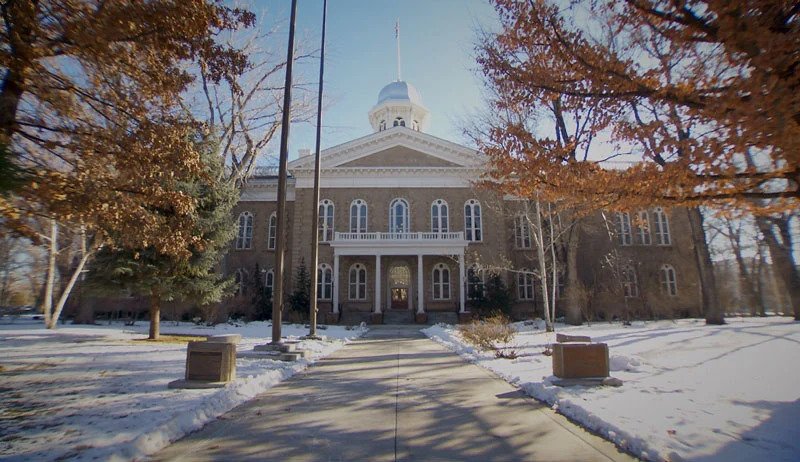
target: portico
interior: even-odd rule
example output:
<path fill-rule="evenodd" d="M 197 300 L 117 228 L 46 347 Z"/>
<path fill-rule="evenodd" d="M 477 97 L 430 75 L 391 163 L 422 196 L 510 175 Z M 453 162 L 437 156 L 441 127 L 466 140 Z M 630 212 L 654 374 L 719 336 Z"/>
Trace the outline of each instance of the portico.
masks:
<path fill-rule="evenodd" d="M 456 259 L 458 266 L 458 276 L 451 283 L 449 271 L 447 275 L 447 299 L 457 294 L 458 298 L 458 309 L 460 313 L 466 313 L 464 287 L 465 273 L 464 254 L 467 244 L 463 232 L 436 233 L 432 232 L 398 233 L 373 232 L 369 233 L 341 233 L 337 232 L 330 243 L 334 253 L 333 276 L 333 312 L 338 314 L 340 305 L 340 257 L 367 257 L 374 260 L 374 283 L 372 293 L 373 304 L 372 313 L 381 314 L 385 306 L 398 309 L 404 301 L 408 310 L 415 309 L 417 315 L 426 313 L 426 276 L 424 257 L 439 257 L 446 256 Z M 347 286 L 361 284 L 360 275 L 353 276 L 348 272 Z M 358 287 L 348 287 L 348 296 L 360 295 Z M 416 281 L 412 281 L 411 272 L 408 267 L 412 265 L 416 275 Z M 412 303 L 412 291 L 416 291 L 416 303 Z M 383 284 L 385 279 L 390 285 L 384 291 Z M 450 283 L 459 289 L 450 291 Z M 434 279 L 429 277 L 430 284 L 434 284 Z M 440 280 L 438 284 L 446 284 Z"/>

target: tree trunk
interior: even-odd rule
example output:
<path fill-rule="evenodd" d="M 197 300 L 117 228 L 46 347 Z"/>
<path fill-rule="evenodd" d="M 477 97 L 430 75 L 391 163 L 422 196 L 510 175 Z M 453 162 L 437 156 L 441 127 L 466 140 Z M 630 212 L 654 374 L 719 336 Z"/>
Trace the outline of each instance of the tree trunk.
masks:
<path fill-rule="evenodd" d="M 578 289 L 580 285 L 578 270 L 578 255 L 580 235 L 580 231 L 578 223 L 574 223 L 571 229 L 567 235 L 566 264 L 566 322 L 571 325 L 581 325 L 583 321 L 582 313 L 586 310 L 583 305 L 584 299 L 581 295 Z"/>
<path fill-rule="evenodd" d="M 783 246 L 778 240 L 773 229 L 773 220 L 763 217 L 757 217 L 756 220 L 758 227 L 766 243 L 775 269 L 781 279 L 786 290 L 791 304 L 793 308 L 794 319 L 800 321 L 800 274 L 794 262 L 791 248 L 787 245 L 791 241 L 786 241 Z"/>
<path fill-rule="evenodd" d="M 58 319 L 78 278 L 82 272 L 85 265 L 92 253 L 87 251 L 82 257 L 63 290 L 50 320 L 50 323 L 47 327 L 52 330 L 56 327 Z"/>
<path fill-rule="evenodd" d="M 697 207 L 691 208 L 687 211 L 691 229 L 691 234 L 700 280 L 703 308 L 706 324 L 719 325 L 725 324 L 724 313 L 720 305 L 716 288 L 716 282 L 709 250 L 706 241 L 705 232 L 703 226 L 703 215 Z"/>
<path fill-rule="evenodd" d="M 51 226 L 48 251 L 48 261 L 47 276 L 45 285 L 44 298 L 42 305 L 42 309 L 44 316 L 46 328 L 51 328 L 51 323 L 54 285 L 55 280 L 56 262 L 56 258 L 58 251 L 57 243 L 58 229 L 57 222 L 51 218 L 50 222 Z"/>
<path fill-rule="evenodd" d="M 539 278 L 542 290 L 544 309 L 544 315 L 546 326 L 546 332 L 554 332 L 553 320 L 550 316 L 550 305 L 547 281 L 547 277 L 546 264 L 544 250 L 544 237 L 542 228 L 541 211 L 539 199 L 535 200 L 536 227 L 535 225 L 534 235 L 536 239 L 536 246 L 539 271 Z"/>
<path fill-rule="evenodd" d="M 156 340 L 160 338 L 160 328 L 161 300 L 158 294 L 155 293 L 150 296 L 150 306 L 149 311 L 150 315 L 149 334 L 149 339 Z"/>
<path fill-rule="evenodd" d="M 733 228 L 730 220 L 726 220 L 729 241 L 734 254 L 738 269 L 739 281 L 739 286 L 743 292 L 744 296 L 744 300 L 751 316 L 757 315 L 757 282 L 752 279 L 753 272 L 749 272 L 742 253 L 741 242 L 741 234 Z"/>

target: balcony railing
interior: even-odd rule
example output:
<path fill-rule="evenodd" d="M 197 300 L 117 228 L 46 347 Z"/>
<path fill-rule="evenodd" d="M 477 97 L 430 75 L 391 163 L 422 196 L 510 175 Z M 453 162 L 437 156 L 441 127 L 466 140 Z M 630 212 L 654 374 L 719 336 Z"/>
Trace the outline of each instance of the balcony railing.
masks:
<path fill-rule="evenodd" d="M 457 241 L 464 240 L 464 232 L 449 232 L 445 233 L 427 232 L 398 233 L 384 232 L 347 233 L 335 232 L 334 241 L 362 242 L 365 241 L 400 241 L 404 242 L 413 241 L 423 241 L 427 242 L 434 241 Z"/>

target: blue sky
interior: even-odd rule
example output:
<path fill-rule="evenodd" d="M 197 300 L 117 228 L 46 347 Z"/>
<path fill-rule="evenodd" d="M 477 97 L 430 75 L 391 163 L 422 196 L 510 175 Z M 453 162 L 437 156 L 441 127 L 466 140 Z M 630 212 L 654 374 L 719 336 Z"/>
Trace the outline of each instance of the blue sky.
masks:
<path fill-rule="evenodd" d="M 326 110 L 323 115 L 322 149 L 372 133 L 366 114 L 374 104 L 382 87 L 397 78 L 396 52 L 394 27 L 396 19 L 400 20 L 402 78 L 417 88 L 431 114 L 427 133 L 459 143 L 465 141 L 461 131 L 461 119 L 481 105 L 481 87 L 473 52 L 477 28 L 495 24 L 495 12 L 487 2 L 480 0 L 410 0 L 403 1 L 373 0 L 329 0 L 326 38 L 325 93 Z M 318 47 L 321 32 L 322 0 L 298 0 L 297 35 L 310 41 L 314 47 Z M 292 125 L 290 137 L 290 158 L 295 158 L 299 148 L 314 148 L 315 136 L 313 124 Z M 261 20 L 288 22 L 289 0 L 271 0 L 252 3 L 251 8 L 258 13 L 264 7 L 270 13 Z M 316 83 L 318 68 L 302 69 Z M 272 43 L 271 47 L 286 46 L 285 42 L 281 44 Z M 274 154 L 278 147 L 275 143 L 270 154 Z"/>

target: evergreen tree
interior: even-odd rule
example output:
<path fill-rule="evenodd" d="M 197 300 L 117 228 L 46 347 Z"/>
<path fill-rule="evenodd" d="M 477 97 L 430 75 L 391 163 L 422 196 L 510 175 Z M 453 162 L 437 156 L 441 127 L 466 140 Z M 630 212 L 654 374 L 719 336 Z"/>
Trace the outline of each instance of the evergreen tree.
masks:
<path fill-rule="evenodd" d="M 485 317 L 494 313 L 499 312 L 510 316 L 512 303 L 512 295 L 510 291 L 499 273 L 490 273 L 482 291 L 476 295 L 474 302 L 480 316 Z"/>
<path fill-rule="evenodd" d="M 157 339 L 159 335 L 161 302 L 175 300 L 190 301 L 201 305 L 217 302 L 230 293 L 234 282 L 229 278 L 224 278 L 217 272 L 217 267 L 234 235 L 234 224 L 230 218 L 232 209 L 238 198 L 237 190 L 230 184 L 223 181 L 223 166 L 215 145 L 206 140 L 200 140 L 202 168 L 201 173 L 182 185 L 182 189 L 197 201 L 196 213 L 193 219 L 190 252 L 189 257 L 178 257 L 160 252 L 153 246 L 137 249 L 127 249 L 107 247 L 100 251 L 90 269 L 86 284 L 96 292 L 117 295 L 126 291 L 134 295 L 148 297 L 150 305 L 150 339 Z"/>
<path fill-rule="evenodd" d="M 305 265 L 302 261 L 298 268 L 295 278 L 294 291 L 291 296 L 289 301 L 290 307 L 298 316 L 301 320 L 306 320 L 308 316 L 310 307 L 310 291 L 311 281 L 310 274 Z"/>
<path fill-rule="evenodd" d="M 260 266 L 257 262 L 255 268 L 254 288 L 252 302 L 254 309 L 254 320 L 268 320 L 272 318 L 272 310 L 273 306 L 272 295 L 272 290 L 265 285 L 264 278 L 260 276 L 262 274 Z"/>

